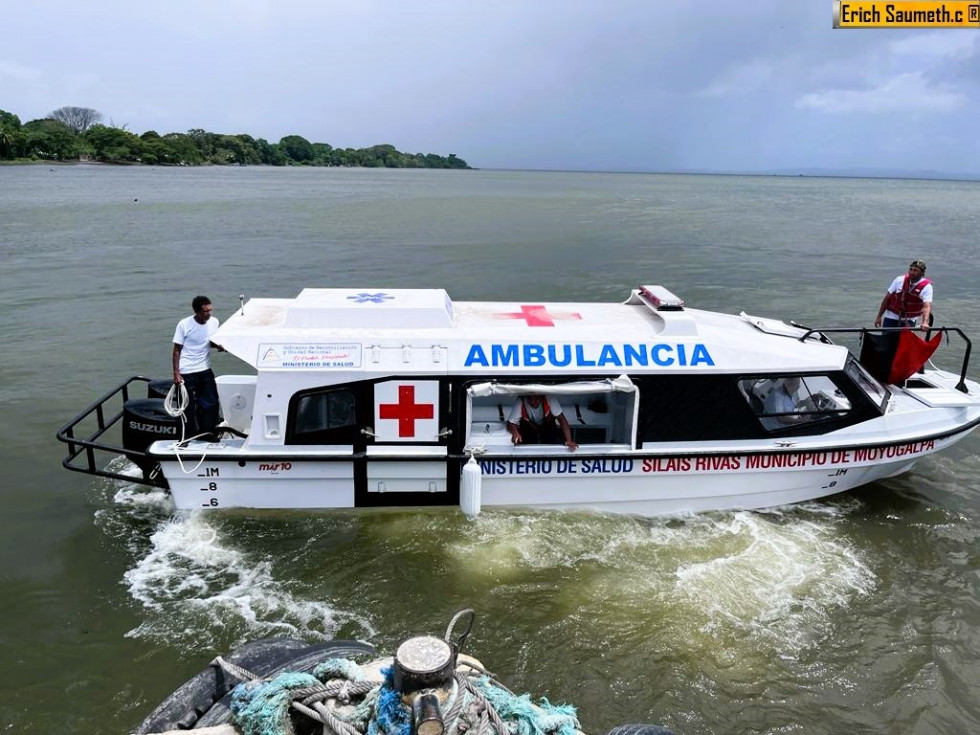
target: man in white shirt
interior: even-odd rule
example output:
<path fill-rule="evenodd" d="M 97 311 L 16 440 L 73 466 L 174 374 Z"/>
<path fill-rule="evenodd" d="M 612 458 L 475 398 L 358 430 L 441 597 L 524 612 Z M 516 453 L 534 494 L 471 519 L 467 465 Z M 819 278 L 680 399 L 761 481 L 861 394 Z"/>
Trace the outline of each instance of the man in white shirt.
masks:
<path fill-rule="evenodd" d="M 213 316 L 213 304 L 207 297 L 199 295 L 191 301 L 194 314 L 181 320 L 175 330 L 172 355 L 174 384 L 184 384 L 188 393 L 189 403 L 184 415 L 186 423 L 185 437 L 193 437 L 203 433 L 206 440 L 216 440 L 215 432 L 220 420 L 217 388 L 210 361 L 211 337 L 218 328 L 219 320 Z"/>
<path fill-rule="evenodd" d="M 558 401 L 552 396 L 545 396 L 538 393 L 519 397 L 515 402 L 508 416 L 507 429 L 511 435 L 513 444 L 543 444 L 560 443 L 557 428 L 561 429 L 565 445 L 572 452 L 579 446 L 572 438 L 569 424 Z"/>

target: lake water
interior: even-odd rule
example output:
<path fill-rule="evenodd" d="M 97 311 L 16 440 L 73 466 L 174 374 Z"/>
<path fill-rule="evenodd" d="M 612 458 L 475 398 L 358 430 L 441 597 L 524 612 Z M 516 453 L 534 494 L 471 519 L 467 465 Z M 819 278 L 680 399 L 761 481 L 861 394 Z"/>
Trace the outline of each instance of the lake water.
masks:
<path fill-rule="evenodd" d="M 238 307 L 238 296 L 292 296 L 305 287 L 441 287 L 463 300 L 623 300 L 638 283 L 663 283 L 693 306 L 783 318 L 822 327 L 870 324 L 885 287 L 914 258 L 925 258 L 936 285 L 936 323 L 972 329 L 980 320 L 976 260 L 980 215 L 980 182 L 508 172 L 218 168 L 188 169 L 30 166 L 0 168 L 0 314 L 3 320 L 0 445 L 4 509 L 0 517 L 0 732 L 125 733 L 177 685 L 234 644 L 265 635 L 366 639 L 388 654 L 411 633 L 442 633 L 455 610 L 473 606 L 479 617 L 467 648 L 514 690 L 577 705 L 585 731 L 598 735 L 625 722 L 657 722 L 685 733 L 966 733 L 980 730 L 980 434 L 920 463 L 912 474 L 818 503 L 766 512 L 714 513 L 676 520 L 491 510 L 469 523 L 455 511 L 339 513 L 266 512 L 176 516 L 162 493 L 63 471 L 56 429 L 100 393 L 131 374 L 168 377 L 172 330 L 196 293 L 208 294 L 222 318 Z M 935 361 L 957 370 L 957 345 L 943 346 Z M 218 372 L 240 372 L 234 357 L 217 355 Z"/>

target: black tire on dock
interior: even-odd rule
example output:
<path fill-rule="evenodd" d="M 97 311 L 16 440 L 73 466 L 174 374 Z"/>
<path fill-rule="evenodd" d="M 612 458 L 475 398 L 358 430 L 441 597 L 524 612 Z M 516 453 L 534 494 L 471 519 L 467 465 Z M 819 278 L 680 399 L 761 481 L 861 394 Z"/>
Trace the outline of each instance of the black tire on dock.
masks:
<path fill-rule="evenodd" d="M 319 663 L 330 658 L 378 657 L 376 651 L 370 644 L 356 641 L 331 641 L 313 645 L 280 663 L 266 662 L 266 672 L 254 671 L 252 672 L 267 677 L 284 672 L 298 672 L 309 673 Z M 200 717 L 195 727 L 210 727 L 231 722 L 232 713 L 230 707 L 231 694 L 230 690 L 222 697 L 205 713 Z"/>
<path fill-rule="evenodd" d="M 148 715 L 134 732 L 135 735 L 205 727 L 230 721 L 231 712 L 227 705 L 231 690 L 240 682 L 238 678 L 227 673 L 219 665 L 211 665 L 182 685 Z M 247 643 L 222 658 L 263 678 L 281 671 L 308 671 L 321 661 L 334 657 L 376 656 L 376 650 L 368 644 L 354 641 L 333 641 L 312 645 L 302 640 L 283 638 L 269 638 Z"/>

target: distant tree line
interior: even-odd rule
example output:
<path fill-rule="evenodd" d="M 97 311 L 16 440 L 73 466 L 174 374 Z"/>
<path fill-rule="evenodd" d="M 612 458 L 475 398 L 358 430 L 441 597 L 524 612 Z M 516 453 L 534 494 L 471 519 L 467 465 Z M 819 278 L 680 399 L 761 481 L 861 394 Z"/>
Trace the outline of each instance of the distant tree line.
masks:
<path fill-rule="evenodd" d="M 92 108 L 64 107 L 50 113 L 47 117 L 22 124 L 17 115 L 0 109 L 0 160 L 94 161 L 119 164 L 179 165 L 291 165 L 469 169 L 467 162 L 453 154 L 446 156 L 429 153 L 402 153 L 389 144 L 376 145 L 365 149 L 335 148 L 325 143 L 312 143 L 299 135 L 289 135 L 274 143 L 244 134 L 228 135 L 193 129 L 183 133 L 160 134 L 150 130 L 138 136 L 122 127 L 102 124 L 102 114 Z"/>

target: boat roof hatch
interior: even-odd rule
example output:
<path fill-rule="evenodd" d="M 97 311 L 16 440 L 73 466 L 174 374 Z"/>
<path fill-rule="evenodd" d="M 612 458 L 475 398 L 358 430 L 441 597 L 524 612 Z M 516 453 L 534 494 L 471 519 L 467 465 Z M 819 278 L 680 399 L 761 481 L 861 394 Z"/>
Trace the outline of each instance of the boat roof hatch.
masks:
<path fill-rule="evenodd" d="M 387 289 L 383 292 L 369 289 L 333 289 L 305 288 L 287 308 L 284 326 L 288 328 L 330 327 L 364 329 L 387 328 L 451 328 L 455 322 L 453 304 L 445 289 Z"/>
<path fill-rule="evenodd" d="M 803 328 L 788 324 L 782 320 L 754 316 L 742 311 L 739 314 L 739 318 L 748 323 L 760 331 L 768 334 L 798 338 L 805 334 L 807 330 Z M 814 336 L 813 339 L 819 339 L 819 336 Z"/>

